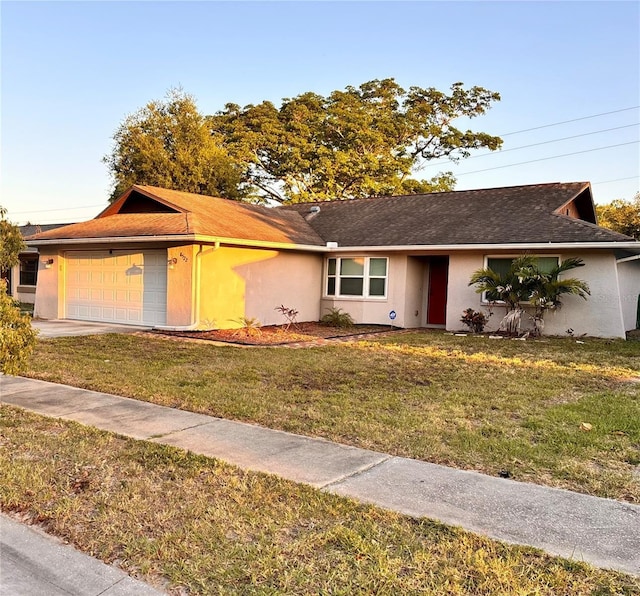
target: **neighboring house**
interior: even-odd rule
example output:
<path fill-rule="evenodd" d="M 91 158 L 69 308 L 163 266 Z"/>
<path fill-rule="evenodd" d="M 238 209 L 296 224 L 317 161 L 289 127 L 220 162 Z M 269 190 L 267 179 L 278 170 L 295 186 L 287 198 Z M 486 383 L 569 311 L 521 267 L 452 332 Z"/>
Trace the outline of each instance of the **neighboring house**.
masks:
<path fill-rule="evenodd" d="M 7 286 L 8 294 L 21 302 L 31 304 L 35 303 L 36 285 L 39 266 L 38 263 L 38 250 L 34 247 L 28 247 L 19 254 L 19 263 L 10 269 L 2 272 L 2 278 L 7 281 Z M 62 227 L 70 224 L 55 224 L 35 225 L 30 224 L 18 227 L 23 238 L 28 236 Z"/>
<path fill-rule="evenodd" d="M 561 183 L 280 206 L 272 208 L 146 186 L 133 186 L 93 220 L 33 235 L 28 242 L 40 250 L 35 315 L 45 318 L 64 318 L 172 327 L 211 328 L 238 327 L 243 317 L 258 318 L 264 325 L 284 322 L 275 308 L 281 304 L 299 310 L 298 320 L 317 320 L 330 308 L 343 308 L 359 323 L 393 324 L 400 327 L 434 327 L 461 330 L 460 316 L 466 308 L 482 309 L 488 306 L 468 283 L 473 271 L 488 266 L 499 267 L 525 252 L 554 262 L 573 256 L 584 260 L 585 266 L 568 273 L 590 283 L 591 297 L 586 301 L 574 296 L 566 297 L 564 309 L 546 315 L 546 334 L 572 333 L 606 337 L 622 337 L 635 326 L 640 286 L 640 242 L 597 226 L 590 183 Z M 494 329 L 502 317 L 490 319 Z"/>

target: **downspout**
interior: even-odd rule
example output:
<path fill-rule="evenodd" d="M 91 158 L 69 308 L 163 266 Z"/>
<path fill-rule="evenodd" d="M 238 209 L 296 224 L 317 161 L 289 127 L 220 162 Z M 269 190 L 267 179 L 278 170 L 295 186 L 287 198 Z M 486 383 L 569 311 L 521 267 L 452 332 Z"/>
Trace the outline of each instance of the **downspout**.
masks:
<path fill-rule="evenodd" d="M 199 247 L 199 249 L 195 256 L 194 267 L 194 291 L 192 295 L 192 307 L 191 324 L 184 326 L 155 326 L 153 329 L 169 331 L 189 331 L 198 329 L 200 325 L 200 305 L 201 301 L 200 297 L 201 291 L 201 258 L 203 254 L 217 250 L 220 246 L 220 242 L 216 241 L 213 247 L 205 251 L 202 244 Z"/>

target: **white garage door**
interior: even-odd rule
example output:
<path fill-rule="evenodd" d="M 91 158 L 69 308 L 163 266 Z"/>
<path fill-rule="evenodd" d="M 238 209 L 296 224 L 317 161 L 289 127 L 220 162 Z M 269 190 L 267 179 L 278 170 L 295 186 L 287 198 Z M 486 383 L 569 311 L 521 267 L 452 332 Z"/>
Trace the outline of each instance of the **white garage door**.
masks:
<path fill-rule="evenodd" d="M 91 321 L 99 321 L 140 325 L 166 325 L 167 275 L 167 250 L 123 251 L 112 251 L 70 251 L 66 253 L 66 311 L 66 318 Z"/>

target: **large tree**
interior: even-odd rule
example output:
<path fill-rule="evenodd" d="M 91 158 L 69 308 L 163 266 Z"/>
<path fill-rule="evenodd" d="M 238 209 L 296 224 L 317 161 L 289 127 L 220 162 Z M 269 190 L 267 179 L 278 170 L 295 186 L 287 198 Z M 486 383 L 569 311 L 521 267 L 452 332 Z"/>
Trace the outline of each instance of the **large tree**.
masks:
<path fill-rule="evenodd" d="M 229 156 L 218 135 L 212 135 L 204 115 L 200 113 L 193 97 L 178 89 L 171 89 L 163 100 L 152 101 L 143 108 L 125 118 L 114 134 L 114 146 L 112 152 L 103 158 L 113 178 L 112 201 L 133 184 L 143 184 L 202 194 L 232 198 L 241 198 L 241 168 Z"/>
<path fill-rule="evenodd" d="M 427 180 L 416 179 L 421 167 L 431 159 L 448 158 L 455 162 L 477 148 L 497 149 L 502 142 L 499 137 L 454 127 L 455 119 L 482 116 L 500 96 L 481 87 L 464 88 L 462 83 L 453 84 L 448 94 L 432 88 L 410 87 L 407 92 L 392 79 L 383 79 L 333 92 L 326 97 L 310 92 L 283 101 L 279 108 L 268 101 L 243 107 L 231 103 L 216 115 L 205 117 L 199 112 L 193 98 L 179 90 L 171 90 L 163 101 L 153 101 L 124 120 L 115 133 L 113 151 L 104 158 L 114 179 L 113 199 L 135 182 L 236 199 L 243 198 L 289 202 L 347 199 L 377 195 L 441 191 L 453 189 L 456 180 L 449 171 Z"/>
<path fill-rule="evenodd" d="M 613 200 L 611 203 L 603 205 L 597 205 L 596 209 L 599 225 L 633 237 L 640 241 L 640 192 L 637 193 L 632 201 L 625 201 L 621 199 Z"/>
<path fill-rule="evenodd" d="M 19 306 L 8 294 L 5 280 L 0 278 L 0 372 L 7 374 L 16 374 L 20 372 L 34 347 L 37 333 L 31 326 L 29 316 L 21 313 Z M 19 263 L 19 253 L 25 246 L 18 228 L 6 219 L 6 210 L 0 206 L 0 272 L 7 270 Z"/>
<path fill-rule="evenodd" d="M 457 128 L 453 122 L 459 118 L 471 118 L 484 114 L 500 95 L 477 86 L 465 89 L 462 83 L 455 83 L 447 94 L 432 88 L 410 87 L 408 92 L 390 78 L 335 91 L 326 97 L 310 92 L 283 101 L 279 108 L 268 102 L 243 107 L 228 103 L 223 111 L 209 118 L 213 133 L 221 136 L 230 153 L 246 165 L 245 179 L 261 197 L 283 202 L 320 201 L 392 194 L 451 190 L 456 182 L 449 171 L 429 180 L 417 180 L 415 176 L 423 164 L 432 159 L 448 158 L 454 161 L 468 156 L 471 150 L 481 148 L 498 149 L 502 142 L 499 137 Z"/>

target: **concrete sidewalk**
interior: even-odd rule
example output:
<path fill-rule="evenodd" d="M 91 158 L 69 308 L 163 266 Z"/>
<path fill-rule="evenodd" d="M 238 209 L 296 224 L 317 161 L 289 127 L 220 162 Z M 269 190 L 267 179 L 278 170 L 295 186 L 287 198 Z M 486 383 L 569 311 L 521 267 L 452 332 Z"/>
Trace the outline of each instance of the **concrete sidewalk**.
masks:
<path fill-rule="evenodd" d="M 0 596 L 159 596 L 164 593 L 132 578 L 123 571 L 103 563 L 66 545 L 59 540 L 35 528 L 20 523 L 0 514 Z"/>
<path fill-rule="evenodd" d="M 254 426 L 168 408 L 121 397 L 23 378 L 0 377 L 0 396 L 3 403 L 11 404 L 46 415 L 72 420 L 132 437 L 174 446 L 221 459 L 245 469 L 269 473 L 416 517 L 428 517 L 507 542 L 538 547 L 549 553 L 640 576 L 640 506 L 445 467 Z"/>

